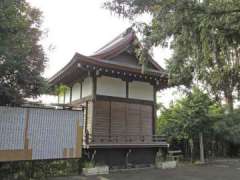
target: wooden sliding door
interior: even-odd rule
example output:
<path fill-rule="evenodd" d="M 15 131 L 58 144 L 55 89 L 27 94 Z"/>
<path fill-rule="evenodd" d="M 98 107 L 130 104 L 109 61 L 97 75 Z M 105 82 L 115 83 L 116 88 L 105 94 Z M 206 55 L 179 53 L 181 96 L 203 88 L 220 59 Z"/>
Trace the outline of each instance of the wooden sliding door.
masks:
<path fill-rule="evenodd" d="M 108 101 L 96 101 L 95 104 L 95 108 L 94 106 L 95 111 L 93 112 L 95 112 L 93 124 L 94 134 L 94 136 L 109 136 L 110 130 L 109 125 L 110 127 L 110 115 L 111 117 L 110 110 L 110 102 Z"/>
<path fill-rule="evenodd" d="M 152 135 L 153 129 L 152 125 L 153 119 L 153 109 L 151 105 L 146 105 L 130 103 L 125 102 L 105 101 L 96 101 L 94 109 L 95 109 L 95 113 L 94 117 L 93 126 L 94 136 L 115 136 L 128 135 L 132 136 L 145 135 Z"/>

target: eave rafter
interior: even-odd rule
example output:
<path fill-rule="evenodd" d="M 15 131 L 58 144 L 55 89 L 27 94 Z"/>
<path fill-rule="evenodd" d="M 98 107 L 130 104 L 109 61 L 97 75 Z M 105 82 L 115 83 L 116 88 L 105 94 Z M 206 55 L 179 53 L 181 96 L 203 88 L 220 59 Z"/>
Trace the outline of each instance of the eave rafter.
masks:
<path fill-rule="evenodd" d="M 117 69 L 109 68 L 93 65 L 91 65 L 87 64 L 83 65 L 79 63 L 78 62 L 78 66 L 84 69 L 92 74 L 95 74 L 96 76 L 100 76 L 104 75 L 113 77 L 117 78 L 121 78 L 123 80 L 127 80 L 130 82 L 135 80 L 138 81 L 149 82 L 153 85 L 160 88 L 160 89 L 165 88 L 168 83 L 168 79 L 166 74 L 157 75 L 145 73 L 137 72 L 130 72 Z"/>

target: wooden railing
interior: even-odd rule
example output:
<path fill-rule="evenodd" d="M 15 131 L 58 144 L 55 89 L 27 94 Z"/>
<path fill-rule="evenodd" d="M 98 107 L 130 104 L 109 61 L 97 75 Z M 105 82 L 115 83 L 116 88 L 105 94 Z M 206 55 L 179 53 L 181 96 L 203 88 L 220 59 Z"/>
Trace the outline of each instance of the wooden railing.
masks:
<path fill-rule="evenodd" d="M 109 136 L 97 135 L 95 136 L 89 135 L 85 137 L 85 143 L 88 144 L 157 144 L 161 143 L 166 142 L 166 138 L 165 136 L 153 135 L 115 135 Z"/>

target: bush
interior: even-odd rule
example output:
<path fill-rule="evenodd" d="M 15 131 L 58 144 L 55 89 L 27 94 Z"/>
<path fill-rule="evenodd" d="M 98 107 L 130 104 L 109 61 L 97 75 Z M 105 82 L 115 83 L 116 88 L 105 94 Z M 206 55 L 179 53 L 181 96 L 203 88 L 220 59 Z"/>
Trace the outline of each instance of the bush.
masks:
<path fill-rule="evenodd" d="M 62 176 L 68 176 L 79 175 L 81 170 L 82 165 L 82 161 L 79 159 L 70 159 L 66 160 L 52 160 L 30 161 L 8 162 L 0 163 L 0 179 L 3 180 L 15 180 L 13 179 L 22 180 L 30 179 L 39 180 L 43 180 L 47 178 L 47 177 Z"/>

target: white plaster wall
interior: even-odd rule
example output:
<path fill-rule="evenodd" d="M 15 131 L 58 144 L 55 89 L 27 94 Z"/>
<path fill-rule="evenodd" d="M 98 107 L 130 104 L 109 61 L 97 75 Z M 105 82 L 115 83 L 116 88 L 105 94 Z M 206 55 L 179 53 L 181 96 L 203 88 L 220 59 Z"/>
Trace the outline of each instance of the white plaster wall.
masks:
<path fill-rule="evenodd" d="M 97 78 L 97 94 L 99 95 L 112 96 L 117 97 L 121 97 L 125 98 L 126 96 L 126 82 L 121 80 L 122 79 L 117 78 L 113 78 L 105 76 L 102 76 Z"/>
<path fill-rule="evenodd" d="M 79 83 L 75 83 L 72 88 L 72 101 L 74 101 L 80 99 L 81 89 L 81 84 Z"/>
<path fill-rule="evenodd" d="M 93 84 L 92 77 L 87 77 L 87 79 L 86 77 L 82 83 L 82 97 L 86 97 L 92 95 L 93 88 Z"/>
<path fill-rule="evenodd" d="M 59 104 L 63 104 L 64 102 L 64 95 L 59 95 L 58 100 L 59 98 L 58 102 Z"/>
<path fill-rule="evenodd" d="M 70 93 L 70 88 L 68 88 L 65 93 L 65 103 L 70 103 L 70 95 L 71 91 Z"/>
<path fill-rule="evenodd" d="M 129 83 L 129 98 L 145 100 L 148 100 L 153 101 L 153 97 L 154 93 L 153 86 L 151 84 L 144 82 L 132 81 L 134 82 Z"/>

